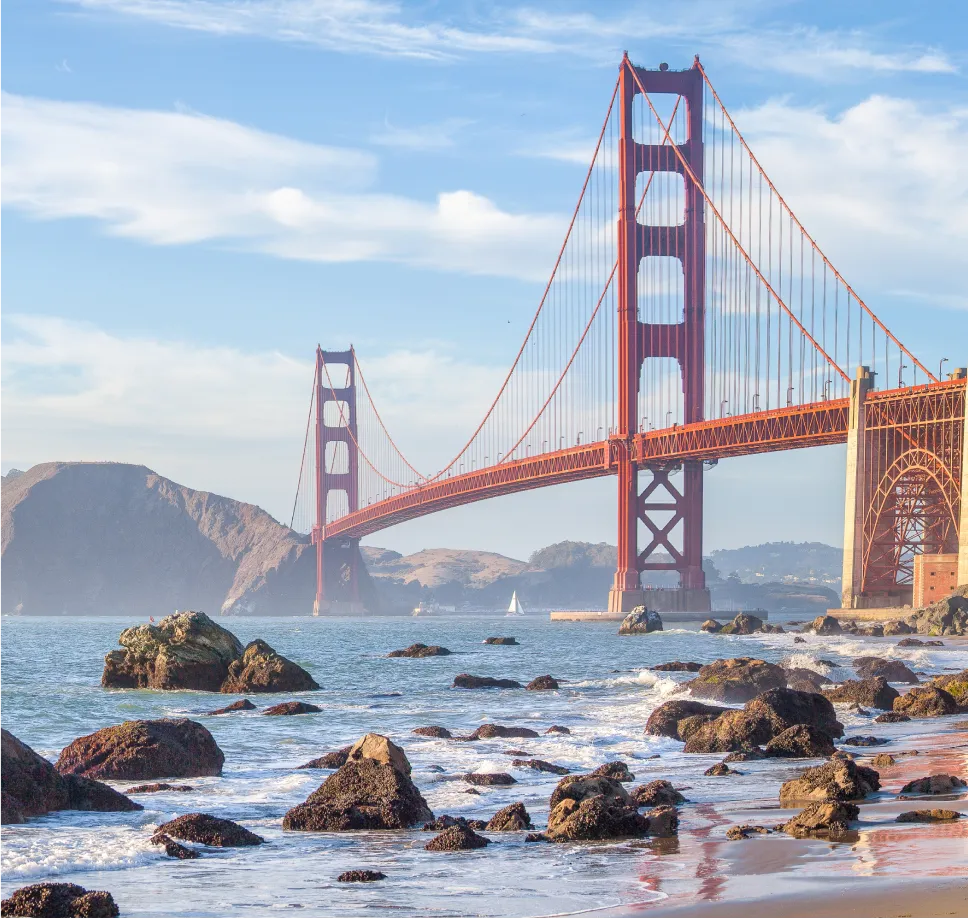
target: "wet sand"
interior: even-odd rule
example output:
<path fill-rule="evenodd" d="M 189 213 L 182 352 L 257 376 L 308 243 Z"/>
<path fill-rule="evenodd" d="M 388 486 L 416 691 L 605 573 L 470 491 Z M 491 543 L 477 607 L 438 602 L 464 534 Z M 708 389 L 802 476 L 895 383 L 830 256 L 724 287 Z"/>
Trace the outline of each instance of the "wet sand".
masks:
<path fill-rule="evenodd" d="M 896 796 L 903 784 L 919 777 L 940 773 L 968 776 L 968 731 L 950 731 L 919 736 L 889 749 L 898 760 L 895 766 L 880 769 L 882 788 L 879 795 L 862 803 L 857 831 L 840 843 L 775 834 L 737 841 L 725 839 L 725 829 L 740 822 L 772 827 L 796 813 L 797 809 L 701 804 L 683 807 L 682 814 L 694 813 L 678 839 L 648 843 L 653 856 L 644 858 L 639 878 L 656 896 L 632 906 L 594 911 L 598 915 L 661 917 L 668 916 L 754 917 L 759 916 L 812 917 L 845 916 L 968 916 L 968 819 L 944 824 L 899 824 L 894 821 L 901 811 L 944 807 L 968 813 L 968 795 L 936 796 L 898 800 Z M 879 749 L 856 758 L 865 764 Z M 899 755 L 917 749 L 917 755 Z"/>

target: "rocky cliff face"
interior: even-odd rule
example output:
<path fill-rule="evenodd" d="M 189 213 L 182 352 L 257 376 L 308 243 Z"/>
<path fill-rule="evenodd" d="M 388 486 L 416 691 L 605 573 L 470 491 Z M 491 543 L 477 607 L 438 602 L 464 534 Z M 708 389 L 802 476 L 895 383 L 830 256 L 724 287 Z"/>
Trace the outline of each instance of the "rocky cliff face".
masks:
<path fill-rule="evenodd" d="M 12 479 L 4 477 L 2 488 L 2 590 L 0 608 L 5 613 L 78 615 L 85 614 L 164 615 L 180 608 L 204 609 L 213 613 L 291 614 L 311 612 L 315 577 L 313 554 L 308 538 L 293 532 L 256 506 L 181 486 L 142 466 L 114 463 L 50 463 L 39 465 Z"/>

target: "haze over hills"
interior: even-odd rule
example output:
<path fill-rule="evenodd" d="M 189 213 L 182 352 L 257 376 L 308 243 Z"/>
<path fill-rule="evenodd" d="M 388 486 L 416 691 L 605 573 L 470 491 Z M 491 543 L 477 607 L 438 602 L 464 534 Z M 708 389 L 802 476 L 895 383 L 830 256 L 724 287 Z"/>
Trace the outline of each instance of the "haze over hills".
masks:
<path fill-rule="evenodd" d="M 179 607 L 238 615 L 295 615 L 311 613 L 315 578 L 314 552 L 308 538 L 289 529 L 258 507 L 177 484 L 143 466 L 107 463 L 47 463 L 2 477 L 2 612 L 32 615 L 164 615 Z M 368 545 L 361 548 L 383 612 L 407 613 L 422 600 L 467 609 L 503 609 L 515 589 L 527 608 L 602 608 L 614 573 L 616 549 L 613 545 L 566 541 L 537 550 L 525 562 L 492 552 L 452 549 L 426 549 L 408 556 Z M 740 549 L 714 551 L 704 564 L 716 608 L 821 609 L 838 603 L 840 550 L 820 544 L 773 543 Z M 654 586 L 673 586 L 676 574 L 656 571 L 649 579 Z"/>

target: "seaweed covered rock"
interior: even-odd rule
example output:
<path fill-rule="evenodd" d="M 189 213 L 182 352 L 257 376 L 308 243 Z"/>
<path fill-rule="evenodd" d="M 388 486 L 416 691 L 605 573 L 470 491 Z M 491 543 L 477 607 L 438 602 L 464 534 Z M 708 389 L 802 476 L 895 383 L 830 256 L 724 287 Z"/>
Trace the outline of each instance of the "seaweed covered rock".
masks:
<path fill-rule="evenodd" d="M 435 725 L 414 728 L 411 733 L 417 735 L 440 739 L 450 739 L 453 735 L 449 730 L 441 726 Z"/>
<path fill-rule="evenodd" d="M 468 674 L 459 674 L 454 679 L 452 688 L 472 689 L 495 688 L 521 688 L 521 683 L 514 680 L 479 676 Z"/>
<path fill-rule="evenodd" d="M 743 824 L 730 827 L 727 831 L 726 838 L 730 840 L 739 840 L 751 838 L 756 835 L 766 835 L 771 832 L 768 828 L 758 825 Z"/>
<path fill-rule="evenodd" d="M 700 697 L 728 703 L 745 703 L 766 690 L 786 686 L 786 677 L 782 668 L 778 665 L 754 658 L 733 658 L 714 662 L 703 667 L 694 679 L 685 684 L 686 691 L 693 697 Z"/>
<path fill-rule="evenodd" d="M 702 668 L 701 664 L 694 662 L 683 662 L 678 660 L 652 666 L 650 669 L 659 672 L 697 672 Z"/>
<path fill-rule="evenodd" d="M 796 724 L 773 737 L 766 745 L 764 752 L 767 757 L 803 758 L 826 757 L 834 753 L 835 747 L 833 741 L 828 733 L 808 724 Z"/>
<path fill-rule="evenodd" d="M 515 637 L 507 636 L 493 636 L 485 639 L 483 643 L 490 645 L 519 645 Z"/>
<path fill-rule="evenodd" d="M 340 883 L 348 883 L 373 882 L 385 879 L 386 875 L 382 872 L 366 869 L 354 869 L 340 874 L 336 880 Z"/>
<path fill-rule="evenodd" d="M 686 798 L 673 787 L 671 783 L 666 780 L 658 779 L 635 788 L 631 793 L 632 800 L 641 807 L 676 806 L 686 802 Z"/>
<path fill-rule="evenodd" d="M 749 635 L 762 630 L 765 622 L 757 616 L 747 613 L 740 613 L 729 623 L 723 626 L 720 631 L 724 634 Z"/>
<path fill-rule="evenodd" d="M 428 645 L 421 643 L 416 643 L 404 649 L 395 650 L 386 655 L 389 658 L 424 658 L 438 656 L 446 656 L 452 653 L 449 649 L 436 645 Z"/>
<path fill-rule="evenodd" d="M 968 585 L 959 585 L 952 595 L 929 606 L 915 611 L 909 618 L 909 622 L 919 634 L 935 636 L 946 635 L 968 635 Z"/>
<path fill-rule="evenodd" d="M 194 786 L 180 784 L 158 783 L 150 783 L 130 787 L 124 790 L 127 795 L 136 794 L 145 794 L 165 792 L 186 792 L 194 790 Z"/>
<path fill-rule="evenodd" d="M 962 789 L 966 787 L 966 782 L 957 776 L 945 774 L 930 775 L 907 783 L 900 790 L 900 794 L 921 795 L 947 795 L 960 793 Z"/>
<path fill-rule="evenodd" d="M 931 680 L 930 685 L 946 692 L 963 708 L 968 709 L 968 670 L 963 670 L 958 673 L 941 675 Z"/>
<path fill-rule="evenodd" d="M 74 810 L 108 812 L 139 811 L 144 808 L 121 793 L 98 781 L 80 776 L 62 775 L 46 760 L 4 728 L 0 733 L 0 772 L 2 776 L 2 812 L 0 820 L 3 824 L 23 823 L 29 818 L 61 810 Z"/>
<path fill-rule="evenodd" d="M 161 719 L 148 721 L 130 721 L 103 729 L 75 740 L 62 751 L 55 767 L 61 774 L 82 775 L 90 778 L 120 780 L 146 780 L 170 777 L 187 777 L 220 775 L 224 761 L 224 755 L 207 729 L 197 722 L 187 719 Z"/>
<path fill-rule="evenodd" d="M 290 716 L 319 713 L 323 710 L 318 706 L 300 701 L 289 701 L 272 706 L 262 711 L 262 714 L 268 716 Z"/>
<path fill-rule="evenodd" d="M 861 799 L 880 789 L 879 774 L 872 769 L 859 765 L 851 759 L 839 759 L 830 761 L 820 766 L 805 770 L 798 778 L 787 781 L 781 787 L 779 796 L 781 805 L 791 802 L 804 801 L 848 801 Z"/>
<path fill-rule="evenodd" d="M 656 736 L 664 736 L 679 740 L 685 740 L 680 731 L 680 725 L 687 719 L 699 716 L 702 720 L 693 726 L 697 727 L 703 723 L 714 720 L 730 709 L 725 707 L 712 705 L 697 701 L 676 699 L 661 704 L 650 715 L 646 724 L 645 733 Z"/>
<path fill-rule="evenodd" d="M 486 825 L 486 829 L 490 831 L 512 831 L 529 830 L 533 828 L 529 814 L 522 802 L 516 802 L 499 810 Z"/>
<path fill-rule="evenodd" d="M 119 909 L 111 894 L 105 891 L 88 891 L 76 884 L 45 882 L 31 885 L 18 889 L 0 903 L 0 915 L 23 917 L 94 917 L 119 917 Z"/>
<path fill-rule="evenodd" d="M 643 815 L 647 822 L 647 831 L 649 836 L 660 838 L 675 836 L 678 832 L 679 822 L 678 809 L 673 806 L 663 805 L 649 810 Z"/>
<path fill-rule="evenodd" d="M 826 635 L 841 634 L 843 630 L 839 621 L 834 616 L 824 615 L 813 620 L 809 627 L 810 631 L 818 635 Z"/>
<path fill-rule="evenodd" d="M 466 824 L 455 824 L 429 841 L 424 848 L 430 851 L 453 851 L 470 850 L 483 848 L 490 844 L 490 840 L 478 834 Z"/>
<path fill-rule="evenodd" d="M 252 832 L 231 820 L 202 813 L 192 813 L 178 817 L 159 826 L 155 835 L 166 835 L 172 837 L 215 847 L 239 847 L 259 845 L 265 842 L 264 838 Z"/>
<path fill-rule="evenodd" d="M 470 740 L 476 740 L 498 738 L 526 738 L 531 739 L 539 737 L 538 732 L 528 728 L 513 727 L 487 723 L 479 727 L 466 738 Z"/>
<path fill-rule="evenodd" d="M 206 713 L 207 715 L 212 716 L 235 713 L 242 711 L 248 711 L 255 710 L 256 706 L 252 702 L 247 699 L 241 699 L 226 706 Z"/>
<path fill-rule="evenodd" d="M 634 781 L 635 777 L 628 768 L 627 764 L 621 761 L 611 761 L 597 767 L 588 774 L 591 777 L 605 777 L 618 782 L 629 782 Z"/>
<path fill-rule="evenodd" d="M 894 620 L 883 624 L 883 636 L 888 637 L 892 637 L 900 635 L 909 635 L 918 631 L 912 626 L 902 620 Z"/>
<path fill-rule="evenodd" d="M 708 768 L 703 774 L 710 777 L 718 777 L 742 774 L 732 769 L 726 762 L 720 762 Z"/>
<path fill-rule="evenodd" d="M 565 776 L 571 774 L 571 769 L 542 760 L 538 759 L 513 759 L 512 766 L 519 768 L 527 768 L 535 771 Z"/>
<path fill-rule="evenodd" d="M 618 635 L 625 635 L 646 634 L 663 630 L 663 624 L 659 613 L 653 610 L 649 610 L 643 606 L 637 606 L 623 619 L 618 631 Z"/>
<path fill-rule="evenodd" d="M 106 656 L 101 685 L 111 688 L 146 688 L 166 690 L 185 689 L 219 692 L 228 674 L 229 665 L 243 655 L 243 648 L 237 637 L 217 624 L 203 612 L 187 611 L 165 617 L 158 625 L 145 624 L 123 630 L 118 640 L 124 650 L 111 651 Z"/>
<path fill-rule="evenodd" d="M 516 784 L 516 780 L 512 776 L 507 773 L 467 773 L 462 776 L 463 780 L 472 785 L 479 786 L 503 786 Z"/>
<path fill-rule="evenodd" d="M 850 822 L 856 820 L 860 812 L 856 805 L 839 801 L 830 801 L 812 804 L 781 826 L 782 831 L 797 837 L 820 836 L 834 839 L 843 838 L 848 832 Z"/>
<path fill-rule="evenodd" d="M 526 685 L 526 690 L 533 691 L 537 691 L 556 690 L 560 688 L 558 681 L 549 674 L 547 674 L 535 678 Z"/>
<path fill-rule="evenodd" d="M 903 661 L 886 659 L 874 656 L 865 656 L 854 659 L 852 663 L 860 679 L 868 679 L 874 677 L 882 677 L 889 682 L 915 684 L 920 682 L 917 676 Z"/>
<path fill-rule="evenodd" d="M 769 690 L 755 697 L 744 706 L 744 712 L 749 716 L 766 719 L 769 723 L 773 732 L 777 734 L 795 725 L 808 725 L 833 737 L 840 737 L 843 733 L 843 725 L 837 720 L 834 708 L 830 701 L 821 694 L 782 687 Z"/>
<path fill-rule="evenodd" d="M 571 735 L 571 730 L 567 727 L 559 725 L 551 725 L 544 733 L 547 735 L 553 734 L 562 735 Z"/>
<path fill-rule="evenodd" d="M 906 714 L 913 718 L 938 717 L 959 713 L 960 707 L 954 697 L 944 690 L 937 687 L 924 685 L 916 687 L 895 699 L 893 703 L 893 710 L 899 713 Z"/>
<path fill-rule="evenodd" d="M 563 779 L 551 796 L 547 835 L 551 841 L 587 840 L 645 836 L 648 832 L 649 819 L 640 814 L 637 807 L 619 782 L 603 777 L 580 777 L 573 779 Z"/>
<path fill-rule="evenodd" d="M 708 619 L 703 622 L 700 627 L 700 630 L 707 633 L 714 634 L 721 632 L 723 625 L 714 619 Z"/>
<path fill-rule="evenodd" d="M 795 667 L 793 668 L 784 668 L 788 687 L 799 691 L 810 692 L 820 692 L 829 681 L 826 676 L 808 668 Z"/>
<path fill-rule="evenodd" d="M 881 676 L 861 680 L 849 680 L 835 687 L 822 690 L 822 694 L 829 700 L 836 703 L 855 703 L 862 706 L 876 708 L 884 710 L 891 710 L 894 702 L 900 695 L 897 690 L 889 686 L 886 679 Z"/>
<path fill-rule="evenodd" d="M 684 749 L 685 753 L 722 753 L 751 750 L 769 741 L 775 732 L 768 719 L 761 715 L 740 710 L 729 710 L 717 718 L 699 726 L 697 730 L 689 732 Z"/>
<path fill-rule="evenodd" d="M 930 809 L 926 810 L 920 810 L 903 812 L 897 816 L 896 822 L 903 823 L 925 823 L 948 822 L 960 819 L 966 816 L 965 814 L 948 809 Z"/>
<path fill-rule="evenodd" d="M 268 693 L 313 691 L 320 688 L 308 671 L 289 659 L 279 654 L 264 641 L 258 638 L 246 646 L 240 657 L 229 664 L 227 676 L 220 689 L 221 693 Z"/>
<path fill-rule="evenodd" d="M 163 846 L 168 857 L 183 860 L 191 860 L 199 857 L 199 851 L 191 847 L 185 846 L 178 842 L 168 835 L 163 833 L 156 833 L 150 840 L 151 844 Z"/>
<path fill-rule="evenodd" d="M 874 723 L 898 723 L 909 722 L 911 719 L 909 715 L 904 714 L 891 711 L 887 711 L 874 718 Z"/>

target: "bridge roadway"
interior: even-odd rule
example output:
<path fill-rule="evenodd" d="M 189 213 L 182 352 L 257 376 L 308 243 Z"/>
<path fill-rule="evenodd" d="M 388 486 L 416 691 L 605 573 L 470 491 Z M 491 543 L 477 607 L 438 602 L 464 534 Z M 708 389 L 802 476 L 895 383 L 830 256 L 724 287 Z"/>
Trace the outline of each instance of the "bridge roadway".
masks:
<path fill-rule="evenodd" d="M 501 495 L 613 474 L 619 453 L 629 447 L 621 440 L 611 439 L 501 463 L 481 469 L 439 479 L 369 505 L 325 525 L 325 539 L 362 537 L 402 522 L 453 507 Z M 708 460 L 847 442 L 849 402 L 846 398 L 684 425 L 635 435 L 631 447 L 636 463 L 666 466 L 684 460 Z"/>

